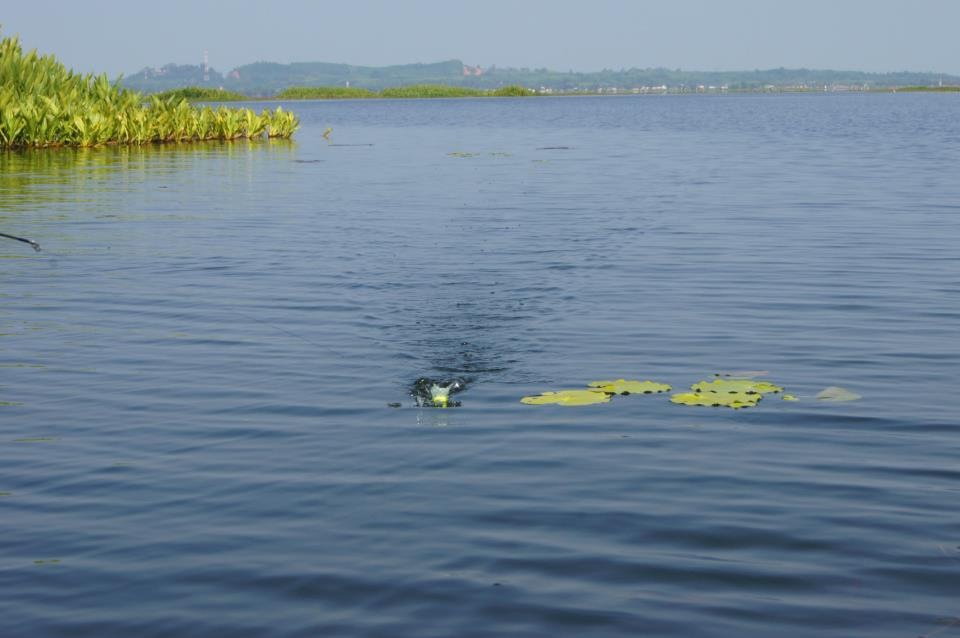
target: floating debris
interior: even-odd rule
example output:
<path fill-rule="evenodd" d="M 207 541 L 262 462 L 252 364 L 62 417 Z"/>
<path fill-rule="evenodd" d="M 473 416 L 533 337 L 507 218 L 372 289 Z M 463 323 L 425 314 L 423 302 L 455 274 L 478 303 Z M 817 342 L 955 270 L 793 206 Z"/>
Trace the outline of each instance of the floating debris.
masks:
<path fill-rule="evenodd" d="M 460 402 L 450 400 L 450 395 L 460 392 L 466 387 L 466 381 L 462 379 L 438 380 L 422 377 L 415 382 L 410 392 L 419 407 L 434 407 L 443 408 L 461 406 Z"/>
<path fill-rule="evenodd" d="M 785 401 L 798 401 L 799 399 L 795 396 L 791 394 L 786 394 L 786 393 L 782 395 L 782 400 Z"/>
<path fill-rule="evenodd" d="M 396 408 L 400 408 L 402 404 L 399 402 L 392 402 L 387 404 L 389 406 L 387 407 Z"/>
<path fill-rule="evenodd" d="M 479 153 L 466 152 L 462 152 L 458 151 L 459 152 L 451 152 L 446 154 L 451 157 L 464 158 L 468 158 L 475 157 L 479 155 Z"/>
<path fill-rule="evenodd" d="M 727 371 L 716 373 L 713 376 L 720 377 L 743 379 L 753 379 L 757 377 L 769 375 L 769 371 L 755 370 L 742 370 L 740 371 Z"/>
<path fill-rule="evenodd" d="M 59 559 L 41 559 L 37 560 L 34 560 L 33 563 L 38 565 L 49 564 L 57 564 L 62 561 Z"/>
<path fill-rule="evenodd" d="M 588 386 L 595 388 L 611 394 L 623 395 L 636 394 L 650 394 L 668 392 L 673 388 L 670 385 L 646 380 L 647 381 L 626 380 L 621 378 L 613 381 L 595 381 L 588 383 Z"/>
<path fill-rule="evenodd" d="M 840 402 L 855 401 L 861 399 L 862 396 L 841 387 L 832 386 L 824 389 L 815 396 L 816 399 L 821 401 Z"/>
<path fill-rule="evenodd" d="M 556 404 L 564 406 L 581 406 L 599 403 L 606 403 L 610 401 L 612 395 L 597 389 L 590 390 L 563 390 L 555 392 L 549 391 L 536 396 L 526 396 L 521 399 L 521 403 L 529 405 L 535 405 Z"/>
<path fill-rule="evenodd" d="M 547 146 L 543 147 L 539 147 L 535 150 L 572 150 L 573 147 L 565 146 Z"/>

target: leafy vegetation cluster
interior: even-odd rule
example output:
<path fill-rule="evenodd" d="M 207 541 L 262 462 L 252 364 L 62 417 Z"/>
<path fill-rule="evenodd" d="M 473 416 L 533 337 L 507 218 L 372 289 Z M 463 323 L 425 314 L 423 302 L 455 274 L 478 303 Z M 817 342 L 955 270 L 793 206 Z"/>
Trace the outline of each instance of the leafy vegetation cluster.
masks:
<path fill-rule="evenodd" d="M 108 144 L 132 144 L 269 137 L 289 138 L 300 124 L 295 114 L 279 109 L 258 114 L 249 109 L 195 108 L 182 98 L 153 96 L 146 104 L 142 95 L 110 83 L 106 76 L 80 75 L 69 70 L 52 56 L 40 56 L 34 51 L 24 54 L 18 38 L 8 37 L 0 40 L 0 148 L 67 146 L 87 147 Z"/>
<path fill-rule="evenodd" d="M 917 92 L 960 92 L 960 86 L 906 86 L 897 89 L 898 91 Z"/>
<path fill-rule="evenodd" d="M 290 87 L 278 93 L 277 97 L 283 99 L 347 99 L 370 98 L 440 98 L 463 97 L 510 97 L 531 95 L 530 91 L 521 86 L 515 85 L 489 90 L 458 86 L 430 84 L 420 84 L 411 86 L 389 87 L 377 92 L 362 88 L 326 86 L 312 87 Z"/>
<path fill-rule="evenodd" d="M 221 88 L 214 88 L 195 86 L 190 86 L 182 88 L 167 90 L 153 95 L 164 100 L 172 98 L 181 99 L 185 99 L 189 101 L 215 101 L 219 102 L 228 101 L 242 101 L 250 99 L 247 96 L 233 91 L 228 91 Z"/>
<path fill-rule="evenodd" d="M 379 97 L 377 93 L 363 88 L 351 87 L 319 86 L 317 87 L 290 87 L 279 92 L 276 97 L 283 99 L 348 99 L 371 98 Z"/>

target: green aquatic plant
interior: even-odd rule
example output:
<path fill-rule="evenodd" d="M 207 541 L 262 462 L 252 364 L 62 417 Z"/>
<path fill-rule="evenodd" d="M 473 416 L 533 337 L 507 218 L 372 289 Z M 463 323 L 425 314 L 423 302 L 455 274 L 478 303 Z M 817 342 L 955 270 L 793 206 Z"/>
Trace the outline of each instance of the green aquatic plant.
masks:
<path fill-rule="evenodd" d="M 781 397 L 783 401 L 798 401 L 799 399 L 794 395 L 785 393 Z"/>
<path fill-rule="evenodd" d="M 285 139 L 291 137 L 300 125 L 299 118 L 293 113 L 289 111 L 284 111 L 279 105 L 274 112 L 269 113 L 268 134 L 269 138 L 278 138 Z M 269 112 L 265 111 L 265 114 Z"/>
<path fill-rule="evenodd" d="M 380 92 L 358 87 L 324 86 L 292 86 L 277 92 L 276 97 L 282 99 L 358 99 L 381 98 L 440 98 L 463 97 L 518 97 L 534 95 L 535 92 L 520 85 L 510 85 L 494 89 L 481 89 L 469 87 L 432 84 L 417 84 L 384 88 Z"/>
<path fill-rule="evenodd" d="M 535 95 L 535 92 L 521 85 L 515 84 L 501 87 L 493 91 L 490 95 L 497 97 L 521 97 Z"/>
<path fill-rule="evenodd" d="M 635 394 L 648 394 L 668 392 L 673 388 L 670 385 L 651 381 L 624 380 L 623 378 L 611 381 L 606 380 L 589 382 L 587 386 L 612 394 L 624 395 Z"/>
<path fill-rule="evenodd" d="M 377 93 L 368 89 L 357 87 L 319 86 L 313 87 L 295 86 L 284 89 L 277 93 L 276 97 L 282 99 L 350 99 L 373 98 L 378 97 Z"/>
<path fill-rule="evenodd" d="M 720 407 L 729 407 L 735 409 L 753 407 L 757 405 L 763 396 L 758 393 L 748 394 L 741 392 L 734 392 L 721 394 L 713 393 L 686 392 L 672 395 L 670 399 L 672 403 L 693 406 Z"/>
<path fill-rule="evenodd" d="M 430 84 L 412 85 L 386 88 L 379 92 L 379 97 L 388 98 L 438 98 L 461 97 L 481 97 L 487 95 L 487 91 L 466 87 Z"/>
<path fill-rule="evenodd" d="M 671 398 L 672 403 L 695 406 L 720 407 L 727 407 L 738 409 L 756 406 L 765 394 L 778 393 L 782 392 L 783 388 L 767 381 L 753 379 L 733 378 L 721 378 L 710 381 L 701 381 L 691 386 L 692 392 L 674 394 Z"/>
<path fill-rule="evenodd" d="M 534 405 L 557 404 L 563 406 L 582 406 L 600 403 L 606 403 L 610 401 L 612 395 L 600 390 L 584 390 L 563 390 L 555 392 L 550 391 L 534 396 L 526 396 L 521 399 L 521 403 L 529 405 Z"/>
<path fill-rule="evenodd" d="M 778 393 L 783 391 L 783 388 L 770 382 L 752 379 L 728 379 L 724 378 L 711 381 L 702 381 L 690 386 L 693 391 L 699 393 L 732 393 L 759 394 Z"/>
<path fill-rule="evenodd" d="M 261 137 L 290 138 L 300 123 L 294 114 L 279 109 L 259 115 L 248 109 L 194 107 L 183 97 L 176 95 L 143 97 L 140 93 L 123 89 L 119 82 L 111 83 L 105 75 L 75 74 L 51 55 L 41 56 L 35 51 L 24 53 L 17 36 L 0 39 L 0 149 L 71 146 L 88 147 L 116 144 L 143 144 L 159 142 L 187 142 Z"/>
<path fill-rule="evenodd" d="M 151 94 L 165 100 L 170 98 L 181 99 L 185 99 L 189 101 L 243 101 L 251 99 L 242 94 L 220 88 L 191 86 L 174 89 Z"/>

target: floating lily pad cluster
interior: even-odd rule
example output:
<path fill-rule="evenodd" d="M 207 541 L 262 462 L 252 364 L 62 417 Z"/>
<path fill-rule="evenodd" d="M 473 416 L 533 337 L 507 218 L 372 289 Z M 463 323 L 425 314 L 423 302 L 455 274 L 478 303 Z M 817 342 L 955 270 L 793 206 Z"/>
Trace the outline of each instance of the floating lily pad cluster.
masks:
<path fill-rule="evenodd" d="M 726 407 L 738 409 L 756 406 L 765 394 L 783 393 L 783 388 L 767 381 L 752 379 L 718 378 L 712 381 L 703 381 L 693 384 L 690 392 L 674 394 L 671 398 L 672 403 L 695 406 L 720 407 Z"/>
<path fill-rule="evenodd" d="M 671 386 L 659 382 L 618 379 L 589 382 L 588 389 L 581 389 L 553 391 L 544 392 L 539 395 L 523 397 L 520 402 L 530 405 L 558 404 L 564 406 L 580 406 L 601 403 L 608 403 L 614 395 L 647 394 L 661 393 L 671 391 Z"/>
<path fill-rule="evenodd" d="M 797 397 L 784 392 L 784 388 L 771 382 L 754 378 L 750 375 L 734 378 L 727 374 L 718 374 L 714 380 L 704 380 L 692 385 L 690 391 L 676 393 L 670 396 L 670 402 L 681 405 L 712 407 L 725 407 L 736 409 L 755 407 L 766 395 L 777 394 L 785 401 L 798 401 Z M 580 406 L 598 403 L 608 403 L 614 395 L 645 394 L 657 394 L 671 391 L 671 385 L 656 382 L 618 379 L 590 382 L 587 389 L 578 389 L 543 392 L 539 395 L 522 397 L 521 402 L 530 405 L 556 404 L 566 406 Z M 861 398 L 840 388 L 829 388 L 816 396 L 818 400 L 846 401 Z"/>

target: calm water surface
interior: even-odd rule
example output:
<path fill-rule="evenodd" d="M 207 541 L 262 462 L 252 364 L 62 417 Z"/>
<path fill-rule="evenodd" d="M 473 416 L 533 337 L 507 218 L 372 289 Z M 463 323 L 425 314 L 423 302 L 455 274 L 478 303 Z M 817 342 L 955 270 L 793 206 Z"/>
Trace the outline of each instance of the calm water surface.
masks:
<path fill-rule="evenodd" d="M 955 389 L 960 361 L 960 97 L 898 94 L 296 103 L 304 124 L 295 142 L 0 154 L 0 230 L 39 240 L 43 253 L 7 240 L 0 247 L 0 636 L 91 636 L 414 636 L 960 636 L 960 400 Z M 766 370 L 801 401 L 770 399 L 743 411 L 676 406 L 662 396 L 631 396 L 583 409 L 521 406 L 520 396 L 606 378 L 654 378 L 682 389 L 721 370 Z M 415 409 L 406 388 L 422 375 L 470 378 L 459 409 Z M 865 397 L 853 403 L 817 403 L 812 395 L 835 384 Z"/>

